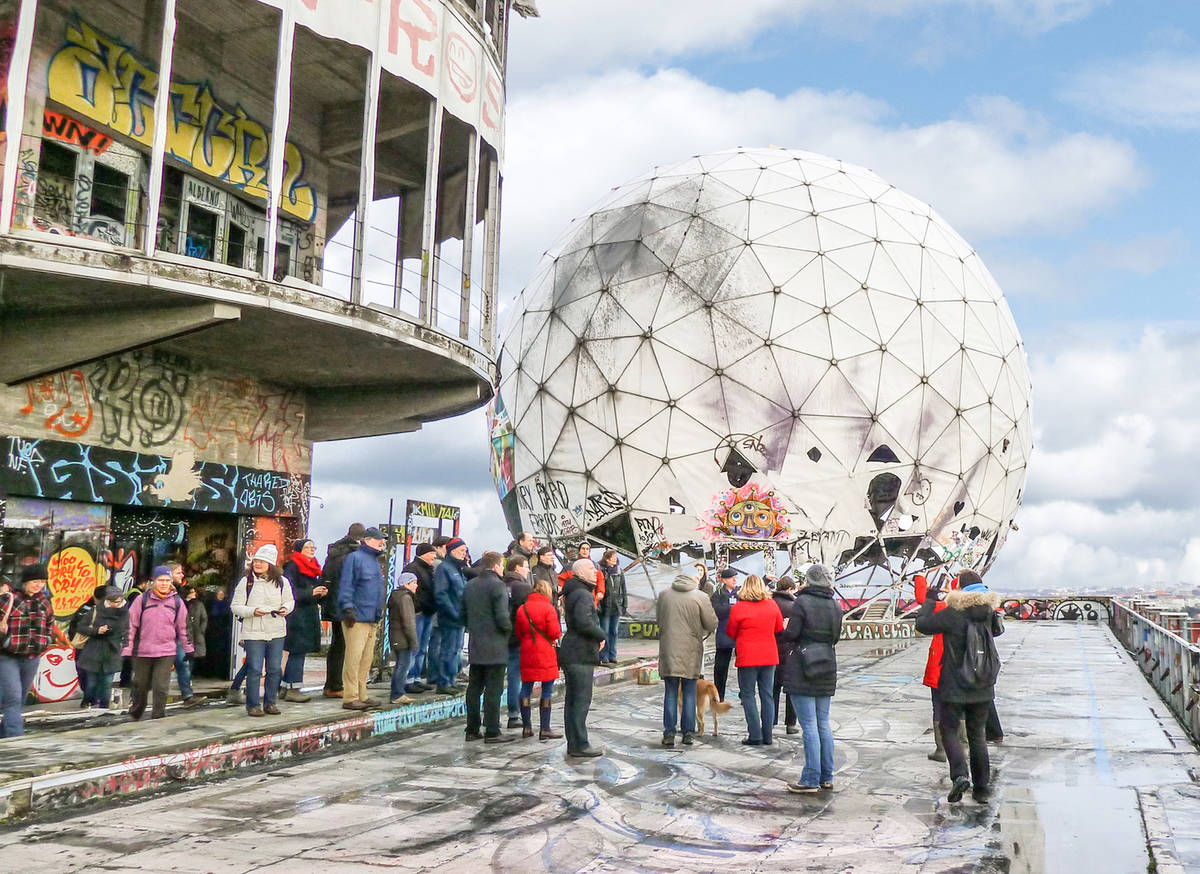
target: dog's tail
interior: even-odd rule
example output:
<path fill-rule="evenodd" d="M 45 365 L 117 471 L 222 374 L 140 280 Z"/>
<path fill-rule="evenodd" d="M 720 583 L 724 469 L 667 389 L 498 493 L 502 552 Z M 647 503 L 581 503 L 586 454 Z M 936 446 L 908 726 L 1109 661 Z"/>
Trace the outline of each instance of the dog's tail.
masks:
<path fill-rule="evenodd" d="M 720 714 L 724 714 L 731 710 L 732 706 L 732 703 L 727 701 L 714 701 L 711 706 L 714 711 Z"/>

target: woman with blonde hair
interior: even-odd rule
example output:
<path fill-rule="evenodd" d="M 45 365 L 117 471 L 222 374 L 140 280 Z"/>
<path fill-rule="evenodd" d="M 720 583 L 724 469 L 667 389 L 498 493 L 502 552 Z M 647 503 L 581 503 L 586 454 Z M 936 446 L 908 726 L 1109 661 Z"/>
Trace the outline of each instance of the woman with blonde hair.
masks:
<path fill-rule="evenodd" d="M 751 575 L 746 578 L 730 613 L 726 632 L 735 642 L 739 690 L 748 728 L 748 737 L 742 742 L 750 746 L 771 745 L 775 709 L 773 694 L 774 675 L 779 660 L 775 635 L 784 629 L 782 613 L 760 576 Z"/>
<path fill-rule="evenodd" d="M 555 642 L 561 637 L 561 628 L 557 611 L 553 604 L 551 584 L 542 578 L 535 582 L 532 592 L 516 611 L 514 623 L 516 635 L 520 643 L 520 670 L 522 683 L 520 691 L 519 704 L 524 738 L 532 737 L 531 712 L 533 685 L 540 682 L 540 699 L 539 703 L 540 725 L 539 740 L 557 739 L 563 736 L 551 729 L 552 698 L 553 686 L 559 672 Z"/>

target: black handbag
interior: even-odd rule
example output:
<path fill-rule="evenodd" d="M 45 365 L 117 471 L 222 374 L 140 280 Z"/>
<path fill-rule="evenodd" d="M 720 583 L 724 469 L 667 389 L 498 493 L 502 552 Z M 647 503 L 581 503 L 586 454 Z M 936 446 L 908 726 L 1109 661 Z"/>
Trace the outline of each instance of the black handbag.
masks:
<path fill-rule="evenodd" d="M 797 648 L 801 670 L 805 679 L 812 681 L 828 677 L 836 673 L 836 658 L 833 647 L 830 643 L 821 641 L 808 641 Z"/>

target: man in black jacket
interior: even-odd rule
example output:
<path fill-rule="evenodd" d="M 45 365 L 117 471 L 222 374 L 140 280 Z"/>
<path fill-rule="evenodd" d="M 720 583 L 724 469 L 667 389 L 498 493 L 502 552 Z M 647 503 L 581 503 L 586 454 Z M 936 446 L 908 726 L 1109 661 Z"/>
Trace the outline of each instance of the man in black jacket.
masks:
<path fill-rule="evenodd" d="M 792 646 L 785 638 L 786 630 L 775 635 L 778 650 L 779 666 L 775 673 L 773 692 L 775 711 L 774 725 L 778 724 L 779 701 L 781 696 L 785 699 L 785 719 L 786 733 L 790 735 L 798 733 L 797 718 L 791 698 L 782 692 L 787 661 Z M 778 607 L 786 623 L 791 616 L 795 600 L 795 582 L 791 576 L 786 576 L 775 581 L 774 591 L 772 597 Z"/>
<path fill-rule="evenodd" d="M 403 573 L 413 573 L 417 578 L 417 588 L 414 597 L 414 605 L 416 612 L 416 630 L 418 641 L 417 647 L 413 652 L 408 678 L 409 685 L 416 688 L 408 690 L 422 692 L 432 689 L 430 685 L 420 682 L 424 666 L 429 650 L 430 638 L 436 612 L 436 607 L 433 588 L 433 575 L 437 553 L 435 547 L 428 543 L 417 544 L 414 559 L 403 568 Z"/>
<path fill-rule="evenodd" d="M 342 564 L 347 556 L 357 550 L 366 529 L 362 523 L 356 522 L 351 524 L 345 537 L 329 545 L 321 576 L 322 584 L 328 589 L 321 605 L 321 619 L 331 622 L 332 638 L 326 657 L 327 670 L 323 694 L 326 698 L 343 698 L 343 674 L 345 651 L 345 639 L 341 624 L 342 616 L 337 605 L 339 582 Z"/>
<path fill-rule="evenodd" d="M 572 565 L 573 576 L 563 587 L 563 607 L 567 629 L 559 647 L 559 663 L 565 677 L 564 720 L 568 756 L 591 757 L 603 755 L 603 750 L 589 746 L 586 723 L 592 697 L 594 668 L 599 664 L 599 647 L 605 643 L 605 633 L 600 624 L 595 606 L 596 568 L 590 558 L 579 558 Z"/>
<path fill-rule="evenodd" d="M 525 602 L 533 590 L 529 580 L 530 574 L 529 559 L 516 552 L 506 560 L 504 582 L 508 591 L 513 632 L 510 636 L 508 653 L 506 702 L 508 715 L 507 728 L 520 728 L 523 724 L 520 715 L 520 697 L 521 683 L 520 660 L 520 642 L 515 632 L 516 613 Z"/>
<path fill-rule="evenodd" d="M 508 642 L 512 627 L 507 589 L 499 574 L 504 559 L 498 552 L 486 552 L 479 563 L 479 573 L 466 583 L 462 603 L 462 619 L 469 635 L 468 649 L 470 662 L 466 695 L 466 741 L 483 739 L 487 743 L 501 743 L 516 740 L 516 735 L 500 733 L 499 716 L 500 701 L 508 655 Z M 483 696 L 483 722 L 484 734 L 480 734 L 481 721 L 480 700 Z"/>
<path fill-rule="evenodd" d="M 915 622 L 916 631 L 926 635 L 943 634 L 943 661 L 938 683 L 938 692 L 942 702 L 940 723 L 943 745 L 948 761 L 953 784 L 946 800 L 957 803 L 969 786 L 976 801 L 985 802 L 990 796 L 990 763 L 985 734 L 989 714 L 994 698 L 994 683 L 980 685 L 962 676 L 960 669 L 970 627 L 977 622 L 994 637 L 1004 633 L 1003 621 L 996 611 L 1000 601 L 999 595 L 988 590 L 977 573 L 965 569 L 959 576 L 960 590 L 948 592 L 945 599 L 947 609 L 935 612 L 941 587 L 930 587 Z M 958 737 L 959 723 L 965 719 L 969 749 L 969 779 L 967 760 Z"/>
<path fill-rule="evenodd" d="M 737 600 L 737 572 L 731 568 L 723 568 L 718 575 L 720 584 L 710 598 L 718 620 L 718 628 L 716 636 L 716 652 L 714 664 L 714 683 L 721 701 L 725 700 L 728 670 L 734 649 L 734 640 L 725 632 L 732 606 Z"/>

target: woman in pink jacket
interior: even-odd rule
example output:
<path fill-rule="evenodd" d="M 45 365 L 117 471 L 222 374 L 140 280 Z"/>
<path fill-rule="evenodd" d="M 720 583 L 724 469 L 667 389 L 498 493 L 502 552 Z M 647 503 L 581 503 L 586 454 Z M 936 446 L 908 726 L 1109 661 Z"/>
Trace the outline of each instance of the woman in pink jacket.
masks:
<path fill-rule="evenodd" d="M 170 567 L 160 566 L 154 569 L 154 580 L 151 589 L 134 599 L 129 608 L 129 638 L 122 655 L 133 657 L 133 688 L 129 713 L 132 720 L 140 720 L 144 713 L 149 692 L 153 690 L 152 718 L 164 717 L 172 667 L 179 645 L 188 655 L 194 650 L 187 637 L 187 608 L 174 588 Z"/>

